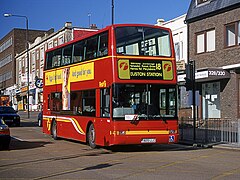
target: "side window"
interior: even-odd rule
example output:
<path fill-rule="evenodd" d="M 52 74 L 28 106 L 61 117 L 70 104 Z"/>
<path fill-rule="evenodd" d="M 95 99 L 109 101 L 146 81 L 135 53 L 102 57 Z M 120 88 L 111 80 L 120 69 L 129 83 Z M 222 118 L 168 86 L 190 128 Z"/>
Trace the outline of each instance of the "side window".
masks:
<path fill-rule="evenodd" d="M 48 52 L 46 55 L 46 62 L 45 69 L 49 69 L 52 68 L 52 62 L 53 52 Z M 24 65 L 23 64 L 23 66 L 24 66 Z"/>
<path fill-rule="evenodd" d="M 93 59 L 97 57 L 97 36 L 93 36 L 95 37 L 92 37 L 88 39 L 87 38 L 86 51 L 86 60 L 91 59 Z"/>
<path fill-rule="evenodd" d="M 50 95 L 49 93 L 48 96 L 48 100 L 47 109 L 50 109 L 51 100 Z"/>
<path fill-rule="evenodd" d="M 72 51 L 73 47 L 71 44 L 70 46 L 64 47 L 63 50 L 62 64 L 60 65 L 67 65 L 71 63 L 72 57 Z"/>
<path fill-rule="evenodd" d="M 53 52 L 52 63 L 52 67 L 56 67 L 60 66 L 62 55 L 62 49 L 59 49 Z"/>
<path fill-rule="evenodd" d="M 47 53 L 46 68 L 46 69 L 50 69 L 51 68 L 60 66 L 61 61 L 62 57 L 62 49 L 58 49 L 54 51 L 52 51 Z"/>
<path fill-rule="evenodd" d="M 83 60 L 84 58 L 85 60 L 84 53 L 84 41 L 81 41 L 79 42 L 75 44 L 74 43 L 73 54 L 73 63 L 79 62 Z"/>
<path fill-rule="evenodd" d="M 83 115 L 83 99 L 82 101 L 83 97 L 83 91 L 73 91 L 69 94 L 71 94 L 71 98 L 70 96 L 71 102 L 71 109 L 74 115 Z"/>
<path fill-rule="evenodd" d="M 95 117 L 96 115 L 95 95 L 95 90 L 85 90 L 83 91 L 71 91 L 71 111 L 72 111 L 74 115 L 86 116 L 90 116 Z"/>
<path fill-rule="evenodd" d="M 101 99 L 101 108 L 100 106 L 101 112 L 101 117 L 110 117 L 110 89 L 108 88 L 104 89 L 101 89 L 101 95 L 100 93 Z"/>
<path fill-rule="evenodd" d="M 97 56 L 100 57 L 108 55 L 108 33 L 106 33 L 108 32 L 104 33 L 100 35 L 99 34 L 98 45 L 98 51 Z"/>
<path fill-rule="evenodd" d="M 83 116 L 94 116 L 95 118 L 96 114 L 96 110 L 95 95 L 95 90 L 85 90 L 87 91 L 83 91 L 82 106 L 83 107 L 82 112 Z"/>
<path fill-rule="evenodd" d="M 61 111 L 62 109 L 62 93 L 60 92 L 53 92 L 55 93 L 51 93 L 51 99 L 50 106 L 50 110 L 55 111 Z"/>

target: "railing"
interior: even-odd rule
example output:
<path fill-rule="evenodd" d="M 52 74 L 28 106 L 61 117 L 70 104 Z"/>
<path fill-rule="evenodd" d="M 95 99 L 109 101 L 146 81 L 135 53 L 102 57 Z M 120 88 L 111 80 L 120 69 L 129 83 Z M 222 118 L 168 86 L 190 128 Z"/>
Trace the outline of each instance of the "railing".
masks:
<path fill-rule="evenodd" d="M 193 119 L 185 119 L 183 118 L 179 120 L 179 131 L 180 139 L 179 137 L 180 142 L 193 142 L 206 144 L 213 143 L 225 143 L 230 144 L 236 146 L 240 146 L 240 120 L 224 119 L 198 119 L 196 122 L 195 132 L 194 130 L 193 121 Z M 193 139 L 194 135 L 194 132 L 196 133 L 195 139 Z"/>

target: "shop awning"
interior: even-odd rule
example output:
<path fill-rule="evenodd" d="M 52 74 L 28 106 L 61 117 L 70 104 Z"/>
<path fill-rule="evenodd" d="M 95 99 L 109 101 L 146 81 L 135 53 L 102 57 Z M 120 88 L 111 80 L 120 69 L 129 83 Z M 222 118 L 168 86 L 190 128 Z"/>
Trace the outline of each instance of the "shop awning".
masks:
<path fill-rule="evenodd" d="M 227 71 L 221 68 L 208 68 L 204 70 L 199 70 L 195 73 L 195 77 L 197 84 L 198 82 L 202 82 L 215 81 L 225 79 L 230 79 L 230 73 Z M 185 82 L 185 80 L 186 74 L 180 74 L 182 75 L 178 75 L 178 82 Z"/>
<path fill-rule="evenodd" d="M 21 91 L 20 96 L 27 96 L 27 91 L 23 92 L 22 93 Z"/>

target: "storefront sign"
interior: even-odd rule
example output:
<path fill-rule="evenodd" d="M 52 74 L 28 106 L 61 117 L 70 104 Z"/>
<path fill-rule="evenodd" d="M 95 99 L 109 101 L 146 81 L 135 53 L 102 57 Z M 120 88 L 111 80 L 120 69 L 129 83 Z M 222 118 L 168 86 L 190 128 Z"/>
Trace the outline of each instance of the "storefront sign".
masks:
<path fill-rule="evenodd" d="M 123 60 L 118 60 L 118 75 L 120 79 L 135 79 L 160 80 L 172 80 L 173 78 L 173 69 L 172 62 L 170 61 L 149 61 L 137 60 L 139 61 L 133 60 L 129 61 L 131 60 L 121 59 Z"/>
<path fill-rule="evenodd" d="M 226 79 L 230 78 L 230 73 L 227 71 L 223 69 L 219 68 L 208 68 L 207 70 L 199 71 L 195 73 L 195 76 L 196 82 L 204 82 L 217 80 Z M 181 74 L 183 75 L 178 75 L 178 82 L 182 82 L 185 81 L 186 74 Z"/>

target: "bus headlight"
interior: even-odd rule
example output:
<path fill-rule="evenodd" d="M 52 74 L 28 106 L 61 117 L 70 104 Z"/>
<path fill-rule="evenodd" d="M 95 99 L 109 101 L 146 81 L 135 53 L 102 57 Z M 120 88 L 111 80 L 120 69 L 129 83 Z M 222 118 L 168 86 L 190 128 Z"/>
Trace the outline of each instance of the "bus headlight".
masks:
<path fill-rule="evenodd" d="M 169 134 L 175 134 L 177 132 L 174 130 L 169 130 Z"/>
<path fill-rule="evenodd" d="M 126 131 L 119 131 L 119 135 L 126 135 Z"/>

